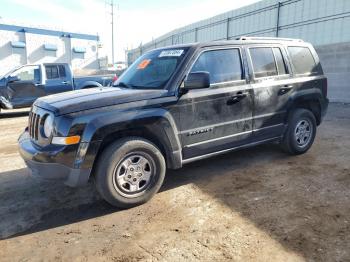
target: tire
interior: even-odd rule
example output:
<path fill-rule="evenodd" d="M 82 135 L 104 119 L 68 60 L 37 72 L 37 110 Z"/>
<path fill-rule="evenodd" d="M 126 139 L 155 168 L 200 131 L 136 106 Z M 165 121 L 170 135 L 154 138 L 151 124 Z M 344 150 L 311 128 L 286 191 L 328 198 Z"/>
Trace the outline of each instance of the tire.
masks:
<path fill-rule="evenodd" d="M 129 137 L 116 141 L 104 150 L 99 158 L 97 166 L 95 179 L 97 190 L 104 199 L 112 205 L 121 208 L 130 208 L 144 203 L 150 200 L 159 190 L 163 183 L 166 171 L 165 159 L 159 149 L 152 143 L 144 139 L 136 137 Z"/>
<path fill-rule="evenodd" d="M 292 155 L 297 155 L 305 153 L 310 149 L 314 141 L 316 134 L 316 126 L 317 126 L 315 117 L 313 113 L 307 109 L 297 108 L 292 113 L 289 118 L 288 123 L 288 127 L 282 141 L 281 145 L 283 150 L 288 153 Z"/>

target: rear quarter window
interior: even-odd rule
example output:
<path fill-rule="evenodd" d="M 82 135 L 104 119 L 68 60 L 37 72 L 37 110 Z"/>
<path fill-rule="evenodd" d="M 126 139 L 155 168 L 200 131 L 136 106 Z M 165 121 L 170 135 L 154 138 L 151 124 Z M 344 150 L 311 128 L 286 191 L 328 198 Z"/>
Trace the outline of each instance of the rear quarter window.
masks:
<path fill-rule="evenodd" d="M 309 48 L 307 47 L 288 47 L 288 50 L 290 58 L 294 68 L 295 74 L 309 74 L 316 73 L 318 72 L 318 68 L 314 58 Z"/>

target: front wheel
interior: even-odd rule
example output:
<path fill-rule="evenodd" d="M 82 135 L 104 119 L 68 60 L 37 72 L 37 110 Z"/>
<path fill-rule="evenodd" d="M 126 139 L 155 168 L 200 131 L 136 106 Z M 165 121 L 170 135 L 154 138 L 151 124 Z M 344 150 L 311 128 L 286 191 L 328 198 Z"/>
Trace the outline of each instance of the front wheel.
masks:
<path fill-rule="evenodd" d="M 312 145 L 314 141 L 316 134 L 316 120 L 314 114 L 310 111 L 306 109 L 299 108 L 294 111 L 289 118 L 287 130 L 282 141 L 282 147 L 287 153 L 295 155 L 302 154 L 308 151 Z"/>
<path fill-rule="evenodd" d="M 96 186 L 98 191 L 105 200 L 116 207 L 124 208 L 128 208 L 142 204 L 149 200 L 157 193 L 161 186 L 165 177 L 166 167 L 164 157 L 158 148 L 150 142 L 141 138 L 133 137 L 122 139 L 114 143 L 104 150 L 98 161 L 96 176 Z"/>

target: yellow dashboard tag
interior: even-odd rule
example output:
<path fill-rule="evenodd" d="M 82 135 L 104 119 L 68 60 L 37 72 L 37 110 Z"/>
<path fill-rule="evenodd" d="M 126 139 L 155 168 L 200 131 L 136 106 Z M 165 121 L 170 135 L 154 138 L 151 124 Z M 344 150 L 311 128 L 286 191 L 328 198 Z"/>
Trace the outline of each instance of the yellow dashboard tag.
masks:
<path fill-rule="evenodd" d="M 138 66 L 137 69 L 144 69 L 150 64 L 151 60 L 152 59 L 147 59 L 143 60 Z"/>

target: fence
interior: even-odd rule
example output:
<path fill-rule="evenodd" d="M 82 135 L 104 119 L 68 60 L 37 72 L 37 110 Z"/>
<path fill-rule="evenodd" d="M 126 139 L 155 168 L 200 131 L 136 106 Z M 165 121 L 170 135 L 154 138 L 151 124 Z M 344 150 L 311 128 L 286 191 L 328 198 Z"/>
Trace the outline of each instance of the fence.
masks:
<path fill-rule="evenodd" d="M 224 13 L 219 15 L 175 30 L 156 39 L 128 52 L 128 63 L 132 62 L 142 54 L 155 48 L 178 44 L 197 42 L 234 39 L 242 35 L 253 36 L 275 36 L 296 38 L 300 38 L 312 43 L 316 46 L 350 41 L 350 25 L 350 0 L 287 0 L 283 1 L 271 0 L 264 0 L 252 5 Z"/>

